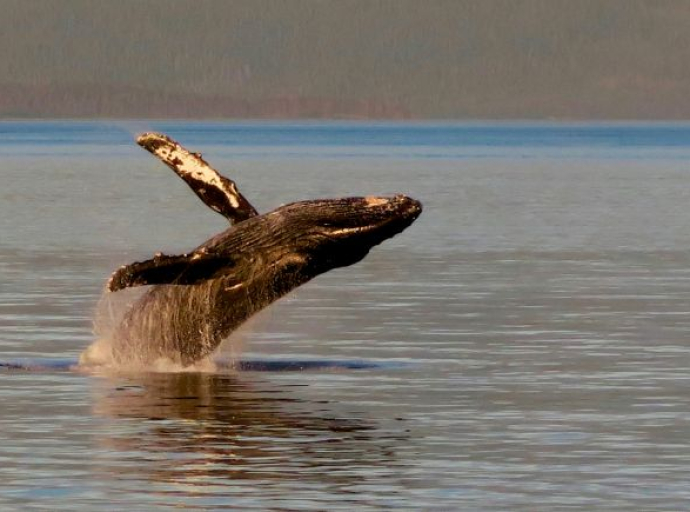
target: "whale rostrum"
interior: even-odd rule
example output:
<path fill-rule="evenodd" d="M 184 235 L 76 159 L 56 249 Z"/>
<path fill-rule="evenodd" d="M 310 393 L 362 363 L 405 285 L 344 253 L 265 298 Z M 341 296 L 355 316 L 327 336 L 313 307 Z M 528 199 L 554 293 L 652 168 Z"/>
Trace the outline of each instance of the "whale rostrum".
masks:
<path fill-rule="evenodd" d="M 109 339 L 111 361 L 118 364 L 133 362 L 146 365 L 162 359 L 184 366 L 190 366 L 210 355 L 229 334 L 251 316 L 298 286 L 331 269 L 351 265 L 363 259 L 371 248 L 407 228 L 421 214 L 422 206 L 418 201 L 403 195 L 387 197 L 354 197 L 300 201 L 282 206 L 261 216 L 239 191 L 235 183 L 214 170 L 199 154 L 190 152 L 164 134 L 146 133 L 136 139 L 139 144 L 160 159 L 185 181 L 205 204 L 228 219 L 232 226 L 189 252 L 177 255 L 156 254 L 153 258 L 121 267 L 113 273 L 107 285 L 109 293 L 135 286 L 152 285 L 127 311 Z M 88 348 L 81 358 L 82 363 L 90 364 L 91 355 Z"/>

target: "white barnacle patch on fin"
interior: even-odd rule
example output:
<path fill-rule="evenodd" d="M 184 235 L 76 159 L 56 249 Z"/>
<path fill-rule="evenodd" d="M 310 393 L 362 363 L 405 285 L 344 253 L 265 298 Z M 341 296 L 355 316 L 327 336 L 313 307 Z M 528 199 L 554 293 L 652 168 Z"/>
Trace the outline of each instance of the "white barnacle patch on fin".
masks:
<path fill-rule="evenodd" d="M 205 162 L 198 153 L 190 153 L 178 144 L 171 141 L 165 141 L 169 144 L 167 152 L 163 150 L 164 145 L 153 149 L 152 152 L 176 170 L 180 174 L 207 184 L 211 187 L 223 188 L 223 184 L 218 173 Z"/>
<path fill-rule="evenodd" d="M 205 204 L 214 210 L 222 214 L 232 222 L 242 221 L 257 214 L 255 210 L 239 192 L 234 182 L 220 174 L 203 159 L 200 153 L 189 151 L 173 140 L 163 134 L 151 133 L 145 133 L 137 138 L 138 144 L 145 148 L 161 160 L 188 184 Z"/>

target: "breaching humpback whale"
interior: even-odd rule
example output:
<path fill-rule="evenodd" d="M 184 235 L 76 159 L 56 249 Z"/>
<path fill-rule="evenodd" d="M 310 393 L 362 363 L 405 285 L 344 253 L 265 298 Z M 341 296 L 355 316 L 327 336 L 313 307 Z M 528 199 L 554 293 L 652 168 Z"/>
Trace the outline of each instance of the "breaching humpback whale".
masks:
<path fill-rule="evenodd" d="M 212 353 L 229 334 L 252 315 L 295 288 L 324 272 L 358 262 L 376 245 L 404 230 L 420 215 L 423 206 L 417 201 L 403 195 L 388 197 L 355 197 L 301 201 L 282 206 L 261 216 L 240 192 L 234 182 L 218 173 L 197 153 L 191 153 L 165 135 L 147 132 L 137 138 L 137 143 L 160 159 L 185 181 L 205 204 L 228 219 L 232 226 L 188 253 L 177 255 L 156 254 L 153 258 L 121 267 L 113 273 L 107 285 L 109 293 L 135 286 L 152 285 L 127 311 L 109 339 L 109 362 L 120 364 L 138 363 L 146 366 L 163 359 L 185 367 L 194 364 Z M 81 355 L 80 362 L 86 365 L 99 362 L 92 347 Z"/>

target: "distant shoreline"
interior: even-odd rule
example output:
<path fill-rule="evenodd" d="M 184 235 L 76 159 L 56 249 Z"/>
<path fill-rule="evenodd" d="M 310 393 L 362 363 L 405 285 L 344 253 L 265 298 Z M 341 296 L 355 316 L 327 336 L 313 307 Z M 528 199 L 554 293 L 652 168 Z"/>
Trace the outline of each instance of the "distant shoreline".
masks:
<path fill-rule="evenodd" d="M 285 95 L 256 99 L 165 92 L 127 87 L 105 87 L 84 85 L 71 87 L 0 85 L 0 118 L 34 119 L 39 118 L 157 118 L 254 119 L 411 119 L 410 111 L 398 103 L 373 98 L 359 99 Z"/>
<path fill-rule="evenodd" d="M 450 109 L 447 115 L 439 116 L 417 111 L 403 101 L 394 99 L 321 97 L 286 94 L 261 98 L 251 98 L 171 92 L 125 86 L 76 85 L 72 86 L 28 86 L 17 84 L 0 84 L 0 119 L 32 120 L 49 119 L 90 119 L 233 120 L 311 120 L 398 121 L 530 121 L 557 122 L 618 121 L 624 122 L 647 121 L 690 121 L 690 111 L 668 99 L 657 107 L 631 111 L 611 104 L 607 109 L 605 97 L 591 99 L 591 108 L 585 108 L 576 101 L 560 102 L 553 98 L 535 96 L 505 105 L 505 99 L 497 98 L 495 103 L 485 102 L 459 112 Z"/>

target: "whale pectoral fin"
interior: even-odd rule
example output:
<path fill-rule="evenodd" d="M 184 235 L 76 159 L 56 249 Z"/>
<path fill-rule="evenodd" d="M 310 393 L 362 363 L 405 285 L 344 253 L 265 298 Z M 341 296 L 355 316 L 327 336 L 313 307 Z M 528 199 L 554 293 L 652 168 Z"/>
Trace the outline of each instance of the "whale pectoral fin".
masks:
<path fill-rule="evenodd" d="M 169 167 L 190 186 L 195 193 L 207 206 L 224 216 L 232 223 L 237 223 L 257 215 L 257 211 L 238 190 L 236 184 L 231 180 L 223 176 L 214 169 L 197 153 L 190 152 L 175 141 L 165 135 L 156 133 L 144 133 L 137 138 L 137 143 L 158 158 Z"/>
<path fill-rule="evenodd" d="M 121 267 L 113 273 L 107 284 L 108 291 L 114 292 L 129 287 L 148 285 L 170 284 L 181 285 L 189 285 L 217 277 L 220 273 L 229 274 L 234 263 L 230 258 L 207 254 L 193 253 L 178 255 L 164 255 L 160 254 L 151 259 L 126 265 Z"/>

